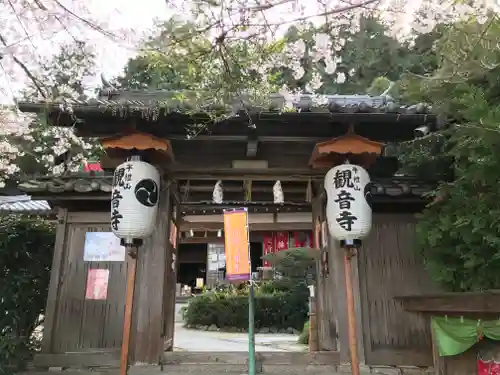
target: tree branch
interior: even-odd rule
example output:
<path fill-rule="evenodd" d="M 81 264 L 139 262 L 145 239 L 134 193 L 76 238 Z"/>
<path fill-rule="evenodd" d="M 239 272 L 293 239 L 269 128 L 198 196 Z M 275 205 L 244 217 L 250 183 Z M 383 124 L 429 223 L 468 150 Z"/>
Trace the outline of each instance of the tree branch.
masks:
<path fill-rule="evenodd" d="M 12 55 L 12 58 L 15 63 L 18 64 L 32 82 L 36 88 L 37 90 L 43 98 L 47 98 L 47 96 L 42 87 L 33 73 L 28 69 L 26 65 L 22 62 L 14 55 Z M 0 41 L 4 46 L 8 46 L 6 39 L 0 33 Z"/>

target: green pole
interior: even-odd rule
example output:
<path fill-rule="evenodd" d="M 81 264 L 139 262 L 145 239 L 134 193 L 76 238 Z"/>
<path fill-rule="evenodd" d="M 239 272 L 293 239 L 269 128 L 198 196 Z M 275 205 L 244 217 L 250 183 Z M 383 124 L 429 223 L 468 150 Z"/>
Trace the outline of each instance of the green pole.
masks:
<path fill-rule="evenodd" d="M 249 342 L 248 361 L 248 375 L 256 375 L 255 343 L 255 309 L 254 282 L 252 272 L 251 252 L 248 219 L 248 212 L 247 214 L 246 222 L 248 249 L 249 273 L 249 283 L 248 304 L 249 308 L 248 315 L 248 338 Z"/>
<path fill-rule="evenodd" d="M 249 293 L 249 321 L 248 334 L 249 342 L 248 365 L 248 375 L 256 375 L 255 347 L 255 332 L 254 327 L 255 329 L 254 312 L 254 301 L 255 303 L 254 294 L 254 286 L 253 280 L 250 280 Z"/>

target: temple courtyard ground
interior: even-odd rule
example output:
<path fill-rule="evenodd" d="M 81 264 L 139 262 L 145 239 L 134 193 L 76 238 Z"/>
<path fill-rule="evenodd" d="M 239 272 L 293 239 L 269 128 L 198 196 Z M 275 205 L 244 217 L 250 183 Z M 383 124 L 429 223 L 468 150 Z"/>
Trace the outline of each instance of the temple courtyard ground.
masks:
<path fill-rule="evenodd" d="M 195 330 L 185 328 L 181 313 L 181 308 L 187 305 L 184 303 L 176 303 L 176 319 L 174 341 L 174 351 L 187 351 L 200 352 L 204 351 L 217 352 L 217 351 L 226 352 L 230 351 L 235 352 L 243 352 L 248 351 L 248 333 L 241 333 Z M 256 352 L 269 352 L 306 351 L 308 347 L 297 343 L 298 336 L 293 334 L 259 333 L 255 335 Z"/>

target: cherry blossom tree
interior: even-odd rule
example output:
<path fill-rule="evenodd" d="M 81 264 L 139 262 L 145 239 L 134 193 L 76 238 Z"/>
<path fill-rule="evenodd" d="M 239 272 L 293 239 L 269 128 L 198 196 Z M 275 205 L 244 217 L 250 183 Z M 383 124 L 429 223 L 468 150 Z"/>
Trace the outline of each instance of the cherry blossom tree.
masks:
<path fill-rule="evenodd" d="M 77 144 L 80 149 L 89 149 L 87 145 L 75 137 L 71 130 L 48 128 L 42 115 L 36 118 L 17 112 L 14 98 L 19 99 L 21 95 L 24 99 L 67 102 L 74 98 L 92 94 L 95 78 L 102 66 L 95 66 L 98 61 L 106 60 L 108 64 L 113 63 L 113 59 L 102 59 L 108 54 L 116 56 L 118 50 L 132 48 L 142 35 L 133 31 L 135 25 L 124 25 L 116 22 L 116 9 L 108 2 L 90 0 L 84 2 L 72 0 L 0 0 L 0 95 L 0 185 L 9 177 L 14 180 L 24 174 L 33 173 L 44 173 L 50 171 L 55 156 Z M 121 3 L 122 9 L 130 5 Z M 77 153 L 77 159 L 84 157 Z"/>
<path fill-rule="evenodd" d="M 488 11 L 498 12 L 499 6 L 495 0 L 483 0 L 471 2 L 451 0 L 415 0 L 410 2 L 394 0 L 253 0 L 244 2 L 239 0 L 165 0 L 170 12 L 182 21 L 193 25 L 190 36 L 201 35 L 207 39 L 210 47 L 220 55 L 227 54 L 226 47 L 242 42 L 251 53 L 254 64 L 248 64 L 240 55 L 238 64 L 249 68 L 253 65 L 265 77 L 270 67 L 286 64 L 293 72 L 296 79 L 300 79 L 305 73 L 301 62 L 306 52 L 313 61 L 322 61 L 324 69 L 329 75 L 334 75 L 339 64 L 339 55 L 333 51 L 341 51 L 347 40 L 341 35 L 347 25 L 353 33 L 360 29 L 362 19 L 373 17 L 381 20 L 386 27 L 386 33 L 399 38 L 411 37 L 412 32 L 425 33 L 431 31 L 437 23 L 449 23 L 460 19 L 473 17 L 483 22 L 487 19 Z M 83 2 L 71 0 L 5 0 L 0 3 L 0 22 L 5 26 L 0 33 L 0 53 L 4 58 L 4 69 L 11 75 L 24 74 L 34 83 L 36 70 L 41 67 L 39 56 L 41 50 L 54 50 L 54 41 L 62 34 L 66 43 L 72 38 L 88 43 L 98 35 L 118 44 L 137 35 L 130 30 L 113 24 L 112 12 L 103 11 L 102 2 L 91 1 Z M 267 45 L 282 39 L 292 26 L 300 33 L 311 30 L 312 24 L 317 30 L 312 36 L 313 44 L 308 48 L 300 37 L 270 54 Z M 322 73 L 313 71 L 309 75 L 309 92 L 319 87 Z M 170 39 L 169 48 L 176 49 L 183 41 Z M 34 36 L 42 36 L 45 42 L 35 44 Z M 338 74 L 340 82 L 344 79 L 345 71 Z M 39 87 L 39 94 L 43 96 L 43 87 Z M 319 29 L 318 25 L 327 25 Z"/>
<path fill-rule="evenodd" d="M 470 2 L 441 0 L 435 1 L 425 0 L 406 2 L 391 0 L 367 0 L 347 1 L 325 0 L 318 1 L 302 0 L 255 0 L 242 2 L 237 0 L 221 1 L 195 1 L 165 0 L 179 16 L 186 15 L 183 19 L 195 22 L 197 31 L 205 34 L 210 41 L 211 46 L 222 54 L 227 53 L 224 47 L 234 42 L 243 40 L 262 56 L 257 58 L 261 75 L 265 78 L 270 67 L 286 65 L 290 68 L 296 80 L 302 79 L 306 73 L 302 62 L 305 56 L 313 61 L 306 90 L 313 93 L 322 86 L 321 77 L 325 72 L 330 76 L 335 74 L 342 61 L 338 53 L 344 50 L 347 38 L 343 35 L 348 27 L 352 35 L 361 28 L 363 18 L 378 18 L 386 27 L 385 32 L 400 39 L 405 38 L 411 40 L 417 34 L 431 32 L 437 24 L 448 24 L 471 18 L 480 22 L 486 22 L 489 12 L 498 12 L 500 7 L 495 0 L 485 0 Z M 285 37 L 291 26 L 295 28 L 299 37 L 284 45 L 278 54 L 269 55 L 266 47 L 270 40 L 275 41 Z M 313 43 L 308 43 L 299 34 L 308 34 Z M 338 80 L 343 81 L 346 72 L 340 72 Z M 311 35 L 311 28 L 316 29 Z"/>
<path fill-rule="evenodd" d="M 306 92 L 319 102 L 323 92 L 359 93 L 371 87 L 373 94 L 380 86 L 371 84 L 376 72 L 385 77 L 382 83 L 390 86 L 408 66 L 400 59 L 398 68 L 385 72 L 377 68 L 367 74 L 367 61 L 390 55 L 391 47 L 396 54 L 401 43 L 410 48 L 416 36 L 433 30 L 437 24 L 457 25 L 459 20 L 473 20 L 480 24 L 488 22 L 490 15 L 500 10 L 494 0 L 467 2 L 451 0 L 418 0 L 410 3 L 396 0 L 254 0 L 243 2 L 239 0 L 165 0 L 175 19 L 169 26 L 172 33 L 166 32 L 144 44 L 139 58 L 147 56 L 149 67 L 155 66 L 177 78 L 179 90 L 189 86 L 200 106 L 206 104 L 207 97 L 224 105 L 236 97 L 249 97 L 254 102 L 265 101 L 271 92 L 281 92 L 290 105 L 299 94 Z M 29 98 L 65 101 L 64 107 L 71 111 L 70 99 L 87 93 L 74 88 L 85 86 L 85 77 L 72 83 L 64 77 L 76 66 L 75 78 L 87 73 L 78 60 L 64 60 L 55 65 L 61 74 L 47 68 L 45 59 L 39 53 L 46 50 L 52 55 L 59 52 L 55 40 L 86 45 L 97 36 L 117 45 L 134 33 L 112 24 L 112 18 L 103 17 L 96 6 L 103 7 L 102 2 L 79 2 L 72 0 L 0 0 L 0 21 L 4 26 L 0 32 L 0 53 L 3 71 L 7 77 L 26 76 L 30 83 Z M 20 118 L 15 111 L 2 111 L 1 146 L 3 160 L 0 169 L 5 173 L 33 170 L 21 166 L 21 159 L 38 152 L 45 172 L 54 155 L 46 152 L 51 141 L 38 147 L 28 142 L 39 142 L 46 135 L 57 141 L 57 147 L 51 149 L 60 151 L 78 142 L 70 130 L 49 130 L 42 119 L 38 119 L 35 126 L 31 118 Z M 386 38 L 379 50 L 385 49 L 382 54 L 367 55 L 351 53 L 353 45 L 368 37 L 382 40 L 382 35 Z M 376 20 L 380 27 L 367 33 L 366 20 Z M 467 38 L 470 29 L 456 29 L 455 38 Z M 34 37 L 44 35 L 44 42 L 34 43 Z M 186 68 L 179 73 L 180 61 Z"/>
<path fill-rule="evenodd" d="M 93 142 L 88 142 L 75 136 L 71 128 L 61 128 L 48 126 L 44 113 L 35 116 L 19 113 L 13 105 L 5 108 L 0 113 L 0 184 L 9 181 L 14 183 L 21 177 L 28 175 L 60 172 L 62 168 L 76 169 L 84 159 L 94 152 L 99 152 L 99 147 Z M 43 86 L 44 98 L 63 104 L 69 99 L 77 99 L 84 100 L 86 96 L 84 84 L 84 77 L 94 73 L 94 65 L 95 54 L 83 43 L 77 42 L 73 44 L 62 46 L 58 55 L 51 59 L 41 63 L 40 74 L 34 75 L 34 80 L 23 92 L 23 100 L 35 100 L 41 96 L 40 90 Z M 54 162 L 56 157 L 71 149 L 78 150 L 66 164 L 55 167 Z"/>

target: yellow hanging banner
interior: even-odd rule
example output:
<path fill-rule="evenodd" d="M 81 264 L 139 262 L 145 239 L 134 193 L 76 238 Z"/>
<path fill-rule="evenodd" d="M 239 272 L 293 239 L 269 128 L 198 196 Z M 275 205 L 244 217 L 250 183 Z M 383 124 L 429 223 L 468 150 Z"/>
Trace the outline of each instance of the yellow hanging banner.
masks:
<path fill-rule="evenodd" d="M 224 230 L 225 244 L 226 266 L 226 278 L 230 281 L 246 281 L 250 280 L 251 271 L 250 266 L 249 244 L 248 221 L 248 214 L 246 208 L 230 210 L 224 211 Z"/>

